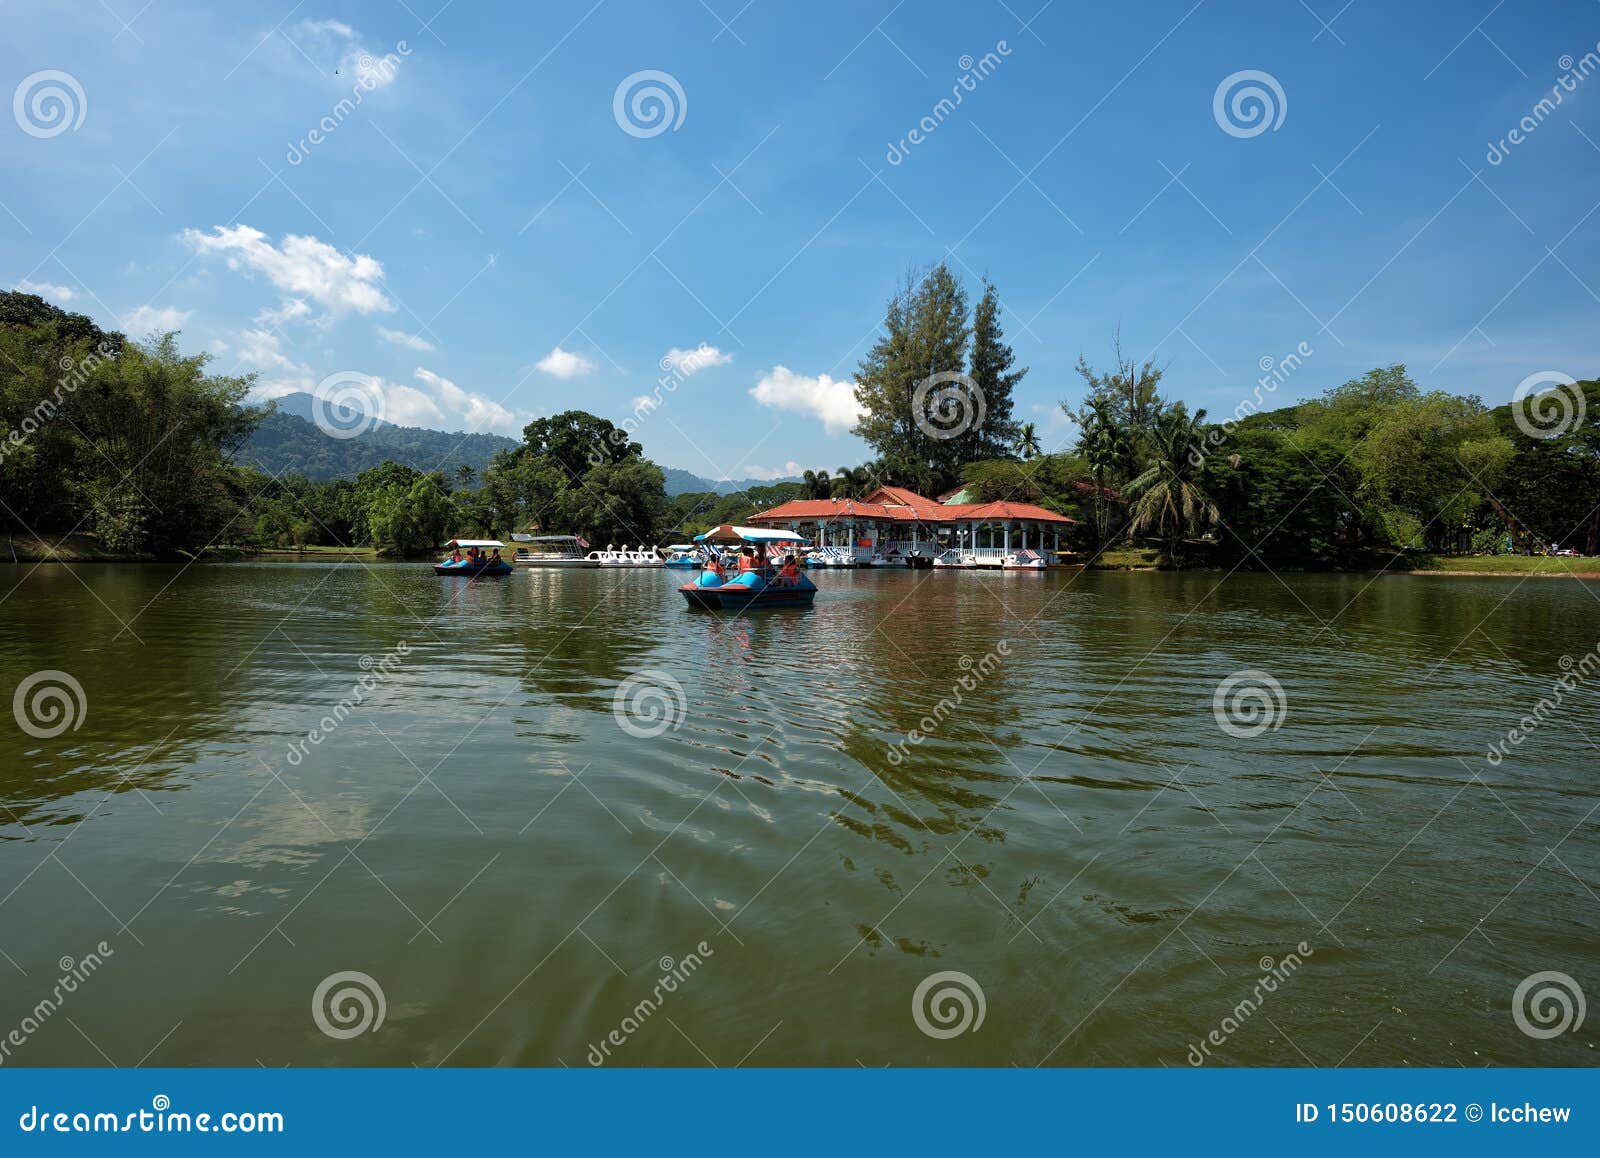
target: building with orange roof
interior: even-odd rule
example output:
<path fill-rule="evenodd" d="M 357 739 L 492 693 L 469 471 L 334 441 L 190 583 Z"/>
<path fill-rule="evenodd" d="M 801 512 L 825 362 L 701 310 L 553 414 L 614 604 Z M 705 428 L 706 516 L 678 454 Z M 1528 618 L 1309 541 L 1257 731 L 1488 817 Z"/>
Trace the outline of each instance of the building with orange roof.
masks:
<path fill-rule="evenodd" d="M 957 503 L 936 501 L 901 487 L 881 486 L 862 499 L 797 499 L 754 514 L 745 521 L 752 525 L 790 529 L 811 538 L 818 545 L 812 562 L 830 565 L 928 565 L 1038 569 L 1058 560 L 1061 528 L 1074 524 L 1075 520 L 1033 504 L 1007 501 Z M 951 498 L 967 497 L 960 492 L 951 492 Z"/>

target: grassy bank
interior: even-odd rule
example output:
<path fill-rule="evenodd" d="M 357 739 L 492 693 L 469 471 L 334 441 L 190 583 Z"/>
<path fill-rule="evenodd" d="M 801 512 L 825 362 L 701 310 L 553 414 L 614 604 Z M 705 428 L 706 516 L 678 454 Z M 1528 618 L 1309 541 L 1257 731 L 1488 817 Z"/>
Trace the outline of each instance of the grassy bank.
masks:
<path fill-rule="evenodd" d="M 1405 560 L 1407 571 L 1412 574 L 1497 575 L 1600 578 L 1600 559 L 1586 558 L 1503 555 L 1499 556 L 1440 556 L 1418 555 Z"/>
<path fill-rule="evenodd" d="M 12 536 L 0 544 L 0 563 L 33 564 L 47 562 L 75 563 L 96 562 L 144 562 L 159 561 L 158 556 L 148 553 L 131 553 L 108 550 L 96 536 L 74 533 L 62 537 Z M 219 544 L 205 551 L 202 557 L 212 561 L 247 560 L 277 560 L 329 562 L 342 560 L 375 561 L 380 557 L 372 548 L 309 546 L 303 549 L 273 549 L 259 550 Z"/>
<path fill-rule="evenodd" d="M 1155 547 L 1133 546 L 1116 546 L 1095 554 L 1082 556 L 1081 560 L 1088 569 L 1105 570 L 1154 570 L 1160 567 L 1160 553 Z"/>

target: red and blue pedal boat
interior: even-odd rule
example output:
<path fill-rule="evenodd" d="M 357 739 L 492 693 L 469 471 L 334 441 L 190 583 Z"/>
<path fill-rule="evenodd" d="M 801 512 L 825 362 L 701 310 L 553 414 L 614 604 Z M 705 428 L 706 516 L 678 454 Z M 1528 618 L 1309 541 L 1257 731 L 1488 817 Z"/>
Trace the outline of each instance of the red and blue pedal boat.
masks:
<path fill-rule="evenodd" d="M 723 524 L 693 539 L 703 551 L 704 563 L 693 579 L 679 588 L 689 606 L 702 609 L 739 611 L 777 607 L 810 607 L 817 588 L 800 568 L 800 554 L 812 541 L 790 531 Z M 722 550 L 728 547 L 739 549 L 741 558 L 755 557 L 736 572 L 721 566 Z"/>

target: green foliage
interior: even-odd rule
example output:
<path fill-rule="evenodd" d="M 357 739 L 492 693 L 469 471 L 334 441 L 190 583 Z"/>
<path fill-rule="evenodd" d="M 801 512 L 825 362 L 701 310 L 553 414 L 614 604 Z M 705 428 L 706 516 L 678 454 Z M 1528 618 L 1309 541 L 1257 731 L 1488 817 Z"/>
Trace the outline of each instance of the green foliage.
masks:
<path fill-rule="evenodd" d="M 399 554 L 423 551 L 437 546 L 448 537 L 457 510 L 435 475 L 423 475 L 408 484 L 403 481 L 386 483 L 374 493 L 365 515 L 373 543 L 380 551 Z"/>
<path fill-rule="evenodd" d="M 1027 458 L 1026 443 L 1017 447 L 1019 427 L 1012 421 L 1014 388 L 1028 372 L 1027 368 L 1014 369 L 1015 357 L 1011 347 L 1003 341 L 998 290 L 986 279 L 973 315 L 968 372 L 984 394 L 985 419 L 955 441 L 954 453 L 958 462 L 1006 456 L 1014 451 Z M 1032 440 L 1033 453 L 1038 454 L 1037 437 Z M 1026 424 L 1031 435 L 1034 426 Z"/>
<path fill-rule="evenodd" d="M 1015 435 L 1011 390 L 1027 371 L 1013 369 L 1014 355 L 1002 339 L 997 292 L 987 282 L 975 314 L 969 323 L 966 292 L 942 262 L 918 280 L 908 276 L 886 307 L 882 336 L 858 366 L 856 395 L 864 411 L 855 432 L 878 452 L 885 471 L 903 485 L 924 493 L 938 493 L 957 482 L 962 465 L 983 458 L 1009 455 Z M 985 420 L 952 437 L 937 437 L 917 423 L 915 397 L 918 385 L 936 373 L 961 374 L 964 366 L 983 392 Z M 925 416 L 940 393 L 936 389 L 920 408 Z M 959 414 L 969 413 L 970 401 L 957 398 Z"/>
<path fill-rule="evenodd" d="M 207 356 L 181 356 L 172 334 L 143 345 L 98 330 L 87 318 L 62 312 L 30 294 L 0 294 L 0 424 L 9 433 L 0 449 L 0 484 L 6 496 L 6 521 L 35 533 L 84 529 L 98 535 L 112 551 L 170 553 L 206 546 L 226 530 L 232 513 L 230 494 L 235 475 L 229 462 L 263 415 L 243 403 L 252 379 L 207 374 Z"/>
<path fill-rule="evenodd" d="M 757 487 L 726 495 L 710 492 L 685 493 L 672 497 L 666 518 L 668 531 L 689 536 L 725 523 L 740 523 L 755 511 L 765 510 L 793 500 L 808 497 L 803 483 L 787 482 Z"/>
<path fill-rule="evenodd" d="M 463 466 L 481 474 L 496 452 L 519 445 L 512 439 L 489 433 L 453 433 L 383 424 L 352 438 L 332 438 L 307 419 L 281 409 L 267 416 L 240 453 L 239 459 L 271 474 L 297 474 L 316 480 L 350 478 L 385 461 L 394 461 L 424 470 L 446 472 L 449 477 L 458 477 Z M 303 396 L 277 400 L 280 408 L 296 405 Z"/>
<path fill-rule="evenodd" d="M 1131 534 L 1150 534 L 1163 539 L 1167 560 L 1181 563 L 1184 539 L 1195 538 L 1215 527 L 1221 515 L 1217 504 L 1204 488 L 1191 452 L 1204 438 L 1205 410 L 1199 410 L 1191 417 L 1182 401 L 1163 408 L 1143 438 L 1147 451 L 1144 468 L 1127 483 L 1125 493 L 1131 501 L 1129 510 Z"/>

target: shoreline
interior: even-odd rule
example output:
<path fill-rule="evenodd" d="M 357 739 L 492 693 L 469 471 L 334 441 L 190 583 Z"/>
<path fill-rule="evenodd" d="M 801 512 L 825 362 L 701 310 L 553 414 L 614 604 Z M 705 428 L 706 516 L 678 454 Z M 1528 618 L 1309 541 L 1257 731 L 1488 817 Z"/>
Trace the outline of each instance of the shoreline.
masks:
<path fill-rule="evenodd" d="M 366 562 L 413 563 L 418 560 L 380 556 L 368 549 L 352 548 L 347 550 L 325 549 L 319 552 L 274 551 L 248 552 L 243 551 L 211 552 L 196 558 L 184 556 L 165 558 L 148 555 L 85 554 L 68 557 L 57 554 L 41 557 L 21 553 L 14 559 L 0 557 L 0 566 L 24 566 L 94 564 L 129 564 L 180 565 L 195 562 L 249 564 L 271 562 L 326 563 L 352 559 Z M 1600 581 L 1600 571 L 1520 570 L 1402 569 L 1368 568 L 1348 570 L 1297 570 L 1277 573 L 1292 575 L 1382 575 L 1415 577 L 1506 578 L 1558 579 Z M 1221 572 L 1219 567 L 1162 568 L 1155 566 L 1097 566 L 1070 562 L 1047 568 L 1049 572 L 1092 572 L 1110 574 L 1132 574 Z M 1242 570 L 1241 574 L 1260 574 L 1265 572 Z M 867 571 L 897 569 L 861 568 Z"/>
<path fill-rule="evenodd" d="M 237 547 L 210 548 L 197 556 L 181 555 L 166 557 L 148 554 L 106 552 L 91 536 L 74 534 L 53 545 L 31 536 L 13 536 L 0 551 L 0 564 L 25 565 L 95 563 L 136 563 L 177 564 L 197 562 L 291 562 L 322 563 L 353 559 L 365 562 L 412 562 L 423 557 L 381 556 L 371 548 L 314 546 L 302 551 L 294 548 L 254 550 Z M 1283 572 L 1289 574 L 1348 575 L 1384 574 L 1414 576 L 1575 579 L 1600 582 L 1600 560 L 1584 560 L 1584 570 L 1561 565 L 1569 561 L 1559 557 L 1512 556 L 1526 564 L 1520 567 L 1494 566 L 1453 567 L 1448 565 L 1416 566 L 1423 556 L 1402 567 L 1373 566 L 1348 569 L 1305 569 Z M 1119 562 L 1068 560 L 1052 566 L 1049 571 L 1083 571 L 1123 573 L 1220 571 L 1212 566 L 1161 567 L 1149 552 L 1141 550 Z M 1471 557 L 1435 556 L 1438 562 Z M 1540 567 L 1546 562 L 1556 565 Z"/>

